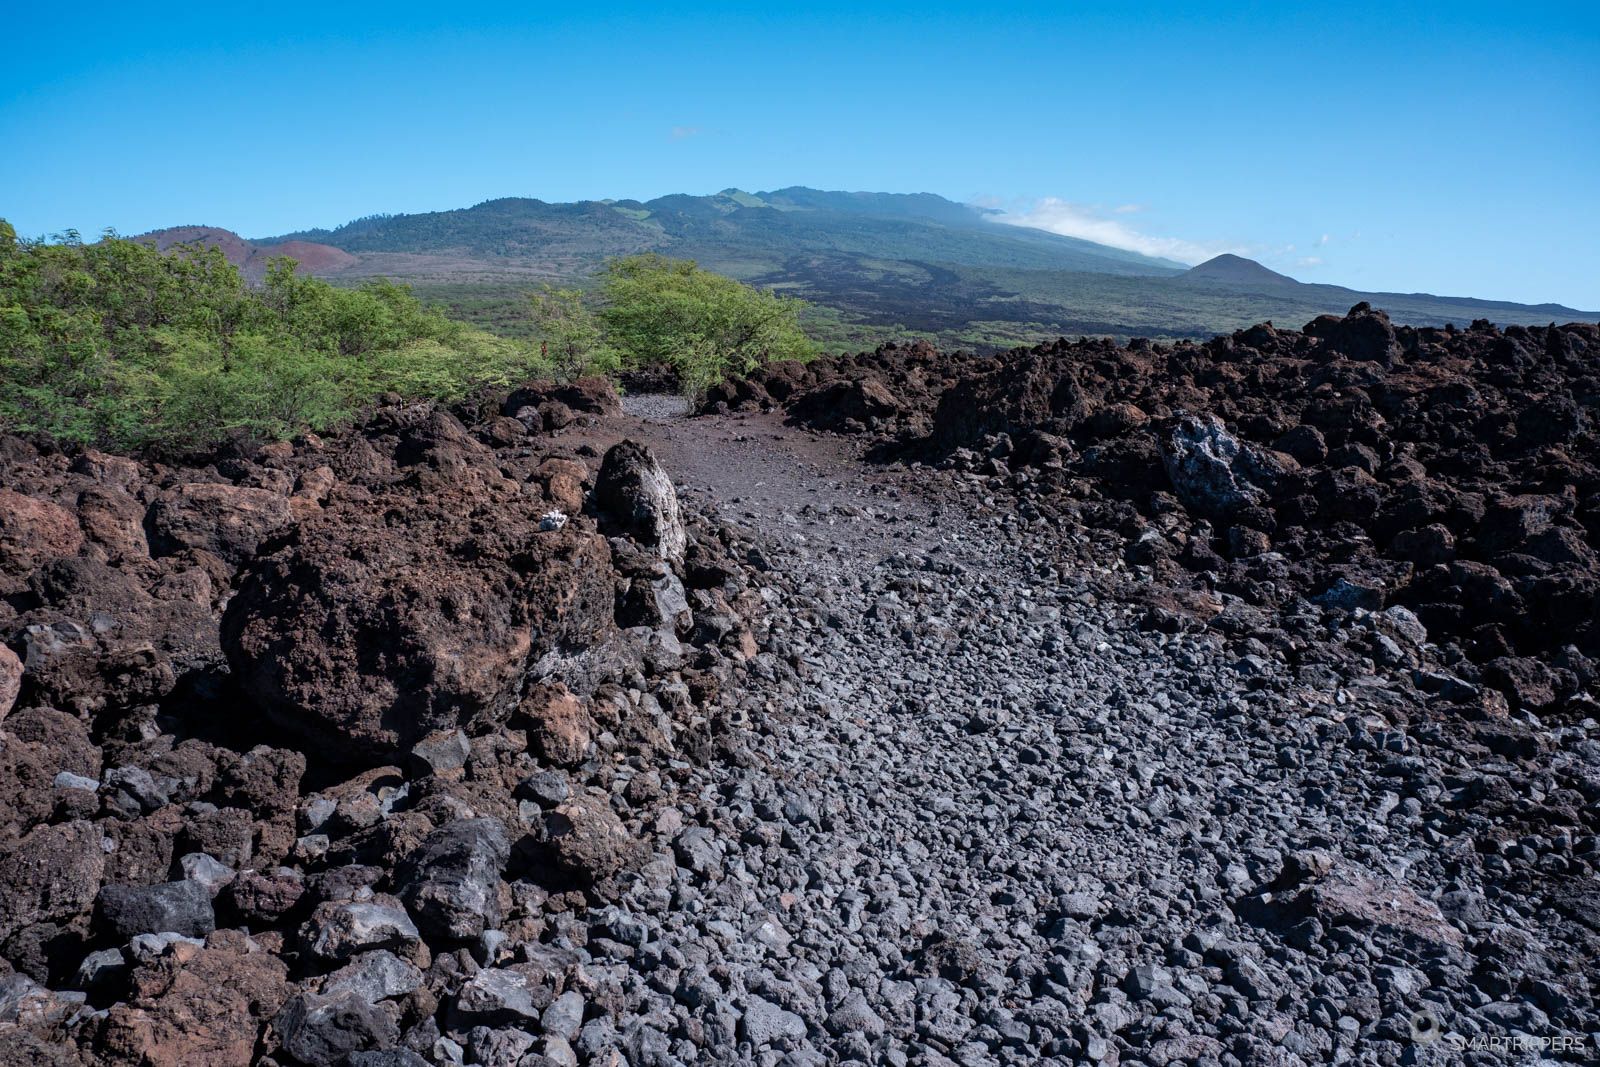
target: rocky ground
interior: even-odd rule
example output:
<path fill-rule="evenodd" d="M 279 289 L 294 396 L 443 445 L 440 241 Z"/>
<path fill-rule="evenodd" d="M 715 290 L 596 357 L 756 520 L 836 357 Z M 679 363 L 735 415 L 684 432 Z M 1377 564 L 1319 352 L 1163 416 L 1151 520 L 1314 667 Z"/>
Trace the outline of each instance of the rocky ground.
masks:
<path fill-rule="evenodd" d="M 444 414 L 395 408 L 346 437 L 186 470 L 7 448 L 3 636 L 19 662 L 0 665 L 0 770 L 10 799 L 0 867 L 0 1062 L 369 1064 L 1012 1063 L 1582 1062 L 1596 1056 L 1600 751 L 1584 659 L 1511 619 L 1497 647 L 1394 596 L 1322 597 L 1328 525 L 1288 523 L 1239 455 L 1253 444 L 1230 410 L 1221 465 L 1256 510 L 1205 519 L 1183 462 L 1163 486 L 1174 506 L 1104 493 L 1075 428 L 988 424 L 953 441 L 947 397 L 997 370 L 905 348 L 858 359 L 843 380 L 818 367 L 712 400 L 748 413 L 686 419 L 665 399 L 526 393 Z M 1491 661 L 1530 659 L 1557 679 L 1537 710 Z M 1594 488 L 1580 479 L 1570 507 L 1524 538 L 1584 529 Z M 1338 576 L 1355 588 L 1386 556 L 1388 540 Z M 1273 536 L 1307 551 L 1262 577 Z M 1584 463 L 1586 424 L 1563 444 Z M 1183 567 L 1205 541 L 1217 563 Z M 1177 550 L 1145 552 L 1152 529 Z"/>
<path fill-rule="evenodd" d="M 765 416 L 726 427 L 679 429 L 659 446 L 688 472 L 692 498 L 719 498 L 796 590 L 776 611 L 770 647 L 803 663 L 802 675 L 750 691 L 749 765 L 707 773 L 670 858 L 662 852 L 609 915 L 633 984 L 628 1016 L 595 1027 L 622 1032 L 631 1063 L 709 1060 L 787 1062 L 1505 1062 L 1504 1039 L 1551 1038 L 1544 1054 L 1581 1060 L 1594 1055 L 1597 926 L 1593 808 L 1600 751 L 1592 719 L 1576 726 L 1497 735 L 1429 721 L 1404 669 L 1353 656 L 1321 685 L 1302 685 L 1227 634 L 1153 631 L 1139 584 L 1084 534 L 1026 510 L 989 477 L 841 463 L 838 440 L 811 440 Z M 1371 630 L 1336 610 L 1315 618 L 1329 646 L 1360 645 Z"/>

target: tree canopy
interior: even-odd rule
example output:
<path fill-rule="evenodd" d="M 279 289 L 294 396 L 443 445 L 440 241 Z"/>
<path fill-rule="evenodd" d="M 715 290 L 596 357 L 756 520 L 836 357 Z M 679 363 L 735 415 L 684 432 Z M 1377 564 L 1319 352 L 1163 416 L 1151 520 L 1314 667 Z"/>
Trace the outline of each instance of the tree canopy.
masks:
<path fill-rule="evenodd" d="M 751 288 L 687 262 L 646 255 L 614 260 L 606 267 L 596 310 L 584 292 L 546 288 L 533 296 L 536 344 L 496 336 L 450 319 L 419 301 L 408 288 L 378 279 L 350 289 L 298 274 L 288 258 L 273 261 L 260 285 L 251 285 L 216 248 L 188 247 L 166 252 L 110 234 L 91 244 L 72 234 L 49 242 L 19 240 L 11 226 L 0 219 L 0 430 L 47 435 L 63 442 L 121 449 L 201 450 L 229 439 L 273 440 L 344 421 L 383 392 L 453 401 L 482 386 L 508 387 L 530 377 L 609 373 L 623 367 L 671 366 L 690 395 L 770 360 L 808 358 L 813 348 L 797 322 L 802 302 Z"/>
<path fill-rule="evenodd" d="M 590 360 L 618 360 L 623 368 L 671 367 L 685 392 L 696 396 L 726 378 L 771 361 L 810 358 L 814 347 L 798 323 L 803 301 L 758 289 L 698 267 L 694 262 L 649 254 L 612 259 L 604 272 L 595 311 L 590 312 L 582 294 L 575 290 L 547 290 L 534 298 L 545 342 L 565 360 L 584 350 Z"/>
<path fill-rule="evenodd" d="M 378 280 L 350 290 L 296 274 L 291 260 L 276 260 L 260 286 L 250 286 L 219 250 L 195 247 L 169 253 L 113 236 L 88 244 L 71 234 L 56 243 L 19 241 L 12 227 L 0 220 L 0 429 L 47 434 L 62 441 L 122 448 L 202 448 L 232 437 L 267 439 L 330 426 L 383 392 L 451 400 L 485 384 L 509 385 L 546 370 L 537 350 L 454 322 L 422 305 L 407 288 Z"/>

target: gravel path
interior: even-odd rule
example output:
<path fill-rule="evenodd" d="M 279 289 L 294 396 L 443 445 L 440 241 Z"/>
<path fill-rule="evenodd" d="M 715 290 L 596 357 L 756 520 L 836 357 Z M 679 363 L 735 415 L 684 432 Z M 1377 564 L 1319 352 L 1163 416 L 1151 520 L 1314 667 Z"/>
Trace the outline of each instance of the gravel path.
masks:
<path fill-rule="evenodd" d="M 922 471 L 878 470 L 853 461 L 847 445 L 756 418 L 642 425 L 688 495 L 747 527 L 774 572 L 770 649 L 803 665 L 800 682 L 774 669 L 768 686 L 747 695 L 747 758 L 708 769 L 671 850 L 649 863 L 620 906 L 594 917 L 590 950 L 622 979 L 626 1003 L 584 1028 L 579 1053 L 621 1042 L 631 1063 L 1024 1063 L 1134 1060 L 1147 1063 L 1446 1062 L 1475 1057 L 1457 1046 L 1494 1033 L 1557 1039 L 1556 1059 L 1594 1055 L 1584 961 L 1546 959 L 1536 908 L 1486 897 L 1466 837 L 1435 809 L 1449 797 L 1448 762 L 1417 739 L 1385 732 L 1375 715 L 1388 699 L 1382 676 L 1348 678 L 1322 692 L 1269 683 L 1267 662 L 1208 634 L 1171 636 L 1139 630 L 1110 573 L 1067 566 L 1061 535 L 1011 508 L 985 508 L 982 482 L 954 486 Z M 1523 992 L 1540 972 L 1551 976 L 1542 1006 Z"/>

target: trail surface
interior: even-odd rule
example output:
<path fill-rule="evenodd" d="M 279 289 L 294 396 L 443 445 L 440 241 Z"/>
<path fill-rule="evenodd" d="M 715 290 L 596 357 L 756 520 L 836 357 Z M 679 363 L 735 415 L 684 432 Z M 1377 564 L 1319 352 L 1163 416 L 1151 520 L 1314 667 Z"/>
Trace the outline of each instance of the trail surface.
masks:
<path fill-rule="evenodd" d="M 1523 997 L 1500 1001 L 1484 992 L 1545 966 L 1529 934 L 1506 928 L 1523 958 L 1468 953 L 1473 936 L 1500 919 L 1528 927 L 1528 917 L 1486 900 L 1462 858 L 1471 841 L 1440 832 L 1441 767 L 1363 720 L 1363 685 L 1382 697 L 1382 678 L 1353 678 L 1323 693 L 1263 685 L 1262 664 L 1212 636 L 1145 633 L 1108 572 L 1067 566 L 1056 530 L 986 499 L 980 483 L 859 463 L 847 442 L 787 428 L 771 417 L 676 421 L 637 398 L 629 405 L 652 416 L 616 428 L 647 439 L 681 481 L 680 492 L 750 530 L 772 572 L 770 650 L 804 665 L 803 676 L 747 693 L 747 759 L 707 768 L 672 848 L 647 865 L 622 904 L 599 916 L 591 952 L 629 975 L 629 1004 L 585 1029 L 579 1052 L 620 1040 L 633 1063 L 702 1061 L 931 1063 L 1144 1062 L 1410 1062 L 1417 1056 L 1456 1056 L 1427 1029 L 1435 1021 L 1455 1035 L 1508 1031 L 1584 1038 Z"/>

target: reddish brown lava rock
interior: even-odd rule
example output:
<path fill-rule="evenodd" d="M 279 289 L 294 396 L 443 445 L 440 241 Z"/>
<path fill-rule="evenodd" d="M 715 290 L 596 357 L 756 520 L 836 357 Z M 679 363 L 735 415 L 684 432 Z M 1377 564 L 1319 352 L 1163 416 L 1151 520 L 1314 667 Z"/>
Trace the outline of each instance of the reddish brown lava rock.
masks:
<path fill-rule="evenodd" d="M 575 521 L 558 530 L 540 529 L 549 504 L 537 487 L 503 480 L 488 451 L 445 415 L 411 431 L 402 451 L 430 478 L 441 467 L 461 472 L 420 494 L 406 486 L 330 500 L 321 513 L 304 522 L 291 543 L 255 568 L 227 610 L 222 628 L 229 661 L 249 694 L 275 722 L 320 746 L 331 759 L 370 764 L 386 761 L 435 730 L 502 719 L 512 710 L 521 678 L 533 657 L 555 648 L 595 640 L 612 626 L 612 583 L 607 542 L 589 526 Z"/>
<path fill-rule="evenodd" d="M 45 560 L 75 555 L 84 540 L 77 519 L 70 511 L 50 501 L 22 494 L 9 488 L 0 488 L 0 574 L 26 574 Z"/>
<path fill-rule="evenodd" d="M 269 490 L 222 484 L 193 483 L 180 486 L 164 494 L 151 509 L 150 528 L 155 537 L 157 550 L 166 555 L 189 548 L 209 551 L 229 562 L 237 563 L 252 555 L 265 540 L 285 530 L 293 522 L 287 498 Z"/>
<path fill-rule="evenodd" d="M 67 922 L 87 915 L 99 890 L 106 860 L 100 831 L 86 820 L 67 823 L 37 827 L 0 852 L 0 942 L 30 924 L 41 922 Z"/>
<path fill-rule="evenodd" d="M 559 682 L 533 686 L 520 704 L 517 715 L 522 724 L 526 725 L 530 742 L 540 755 L 553 764 L 567 766 L 579 764 L 586 757 L 595 725 L 583 702 Z"/>
<path fill-rule="evenodd" d="M 11 710 L 20 694 L 23 674 L 23 666 L 19 658 L 6 646 L 0 644 L 0 723 L 4 720 Z"/>
<path fill-rule="evenodd" d="M 286 965 L 235 930 L 213 934 L 203 949 L 179 944 L 134 972 L 130 1000 L 114 1005 L 103 1024 L 102 1044 L 112 1061 L 154 1066 L 169 1064 L 246 1065 L 255 1062 L 262 1029 L 290 993 Z"/>

